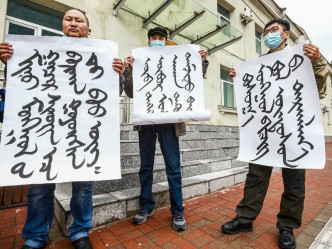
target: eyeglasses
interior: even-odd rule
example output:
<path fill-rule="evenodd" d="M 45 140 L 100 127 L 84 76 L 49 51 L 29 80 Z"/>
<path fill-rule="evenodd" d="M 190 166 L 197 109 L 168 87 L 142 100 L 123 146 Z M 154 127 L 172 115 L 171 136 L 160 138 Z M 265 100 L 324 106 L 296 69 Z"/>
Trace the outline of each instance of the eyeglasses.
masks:
<path fill-rule="evenodd" d="M 279 30 L 279 26 L 275 26 L 269 29 L 270 30 L 265 30 L 262 34 L 263 38 L 264 37 L 269 33 L 274 33 L 278 31 Z"/>

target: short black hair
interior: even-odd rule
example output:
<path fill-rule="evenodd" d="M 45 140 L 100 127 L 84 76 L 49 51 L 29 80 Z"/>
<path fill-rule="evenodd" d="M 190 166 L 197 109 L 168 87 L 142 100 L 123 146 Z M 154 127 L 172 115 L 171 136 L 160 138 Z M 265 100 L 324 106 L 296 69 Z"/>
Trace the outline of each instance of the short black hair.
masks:
<path fill-rule="evenodd" d="M 272 24 L 276 23 L 281 24 L 284 28 L 285 31 L 290 31 L 290 24 L 287 20 L 283 19 L 282 19 L 278 18 L 280 19 L 275 19 L 270 21 L 265 25 L 264 30 L 265 31 L 267 27 L 271 25 Z"/>

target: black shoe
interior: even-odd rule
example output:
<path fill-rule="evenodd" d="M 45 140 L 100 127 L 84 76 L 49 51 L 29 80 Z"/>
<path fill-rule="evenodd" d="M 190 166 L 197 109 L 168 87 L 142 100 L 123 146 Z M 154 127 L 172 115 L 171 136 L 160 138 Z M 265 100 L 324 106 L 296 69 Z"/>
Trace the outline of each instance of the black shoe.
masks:
<path fill-rule="evenodd" d="M 23 249 L 44 249 L 45 248 L 47 244 L 43 245 L 45 246 L 39 247 L 35 247 L 24 245 L 22 245 L 24 246 L 20 248 Z"/>
<path fill-rule="evenodd" d="M 87 237 L 83 237 L 72 242 L 73 245 L 75 249 L 93 249 L 93 248 L 88 236 Z"/>
<path fill-rule="evenodd" d="M 296 248 L 296 244 L 294 235 L 292 231 L 280 230 L 279 242 L 278 247 L 282 249 L 294 249 Z"/>
<path fill-rule="evenodd" d="M 222 231 L 227 234 L 235 234 L 239 232 L 246 231 L 252 231 L 253 229 L 253 227 L 252 222 L 251 222 L 247 224 L 240 223 L 237 218 L 234 218 L 232 221 L 228 222 L 223 225 L 222 226 Z"/>

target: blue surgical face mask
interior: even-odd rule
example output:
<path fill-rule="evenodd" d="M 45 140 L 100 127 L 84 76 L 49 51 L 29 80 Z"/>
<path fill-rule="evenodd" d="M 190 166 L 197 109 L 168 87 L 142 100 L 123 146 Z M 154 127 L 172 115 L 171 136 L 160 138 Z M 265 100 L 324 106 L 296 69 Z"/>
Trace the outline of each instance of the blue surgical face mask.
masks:
<path fill-rule="evenodd" d="M 150 41 L 150 47 L 152 47 L 165 46 L 165 42 L 164 41 L 156 40 L 152 40 L 154 41 Z"/>
<path fill-rule="evenodd" d="M 277 33 L 268 33 L 264 38 L 264 42 L 265 44 L 268 48 L 273 49 L 277 48 L 283 41 L 281 37 L 281 33 L 279 32 L 275 32 Z"/>

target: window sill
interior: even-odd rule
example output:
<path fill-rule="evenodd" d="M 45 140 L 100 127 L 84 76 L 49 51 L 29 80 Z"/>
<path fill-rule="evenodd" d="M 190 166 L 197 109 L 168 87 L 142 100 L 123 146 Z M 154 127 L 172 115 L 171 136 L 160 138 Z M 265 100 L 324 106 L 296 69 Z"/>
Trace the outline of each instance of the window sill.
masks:
<path fill-rule="evenodd" d="M 226 113 L 237 114 L 237 109 L 233 107 L 229 107 L 218 105 L 218 107 L 219 111 L 223 114 Z"/>

